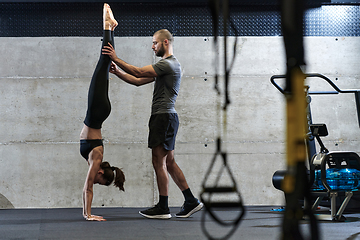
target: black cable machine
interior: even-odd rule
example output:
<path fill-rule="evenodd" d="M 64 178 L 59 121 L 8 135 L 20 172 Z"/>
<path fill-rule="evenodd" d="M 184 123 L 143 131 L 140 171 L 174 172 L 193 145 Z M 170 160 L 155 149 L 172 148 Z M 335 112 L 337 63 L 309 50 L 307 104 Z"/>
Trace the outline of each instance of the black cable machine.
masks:
<path fill-rule="evenodd" d="M 357 191 L 359 187 L 349 187 L 345 189 L 339 189 L 339 187 L 333 186 L 333 182 L 342 180 L 339 174 L 333 177 L 327 177 L 327 169 L 333 170 L 336 169 L 351 169 L 360 170 L 360 158 L 356 152 L 340 151 L 335 152 L 327 150 L 320 137 L 324 137 L 328 135 L 326 124 L 313 124 L 310 105 L 311 99 L 310 95 L 322 95 L 348 93 L 354 93 L 357 110 L 359 126 L 360 126 L 360 90 L 341 90 L 335 83 L 325 76 L 317 73 L 305 74 L 306 78 L 317 78 L 326 81 L 335 91 L 309 91 L 309 87 L 305 88 L 307 100 L 307 116 L 309 129 L 305 139 L 307 143 L 308 162 L 309 166 L 308 173 L 309 184 L 313 186 L 310 189 L 312 200 L 316 199 L 312 204 L 312 210 L 315 211 L 319 205 L 329 207 L 329 202 L 325 200 L 330 200 L 331 215 L 317 215 L 319 219 L 324 220 L 342 221 L 346 219 L 342 214 L 350 202 L 351 198 L 354 196 L 353 200 L 359 201 L 360 193 Z M 273 184 L 275 188 L 282 190 L 281 183 L 286 173 L 285 169 L 274 172 L 273 179 Z M 273 85 L 282 93 L 285 94 L 285 90 L 274 80 L 279 79 L 284 79 L 286 75 L 273 75 L 270 80 Z M 313 185 L 315 180 L 315 173 L 320 174 L 320 180 L 317 187 Z M 360 177 L 355 175 L 353 179 L 344 180 L 356 185 L 359 180 L 355 178 Z M 315 138 L 320 146 L 320 151 L 316 152 Z M 305 200 L 305 205 L 310 203 Z"/>

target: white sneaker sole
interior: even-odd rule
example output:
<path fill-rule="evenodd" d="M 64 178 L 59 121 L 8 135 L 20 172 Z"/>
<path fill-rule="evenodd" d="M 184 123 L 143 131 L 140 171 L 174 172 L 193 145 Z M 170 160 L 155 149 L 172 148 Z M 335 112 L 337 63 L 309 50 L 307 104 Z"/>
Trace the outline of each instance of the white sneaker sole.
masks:
<path fill-rule="evenodd" d="M 154 215 L 147 215 L 140 212 L 142 211 L 139 211 L 139 214 L 147 218 L 152 219 L 169 219 L 171 218 L 171 214 Z"/>
<path fill-rule="evenodd" d="M 199 211 L 203 208 L 203 203 L 199 202 L 201 203 L 198 205 L 192 210 L 187 214 L 185 215 L 174 215 L 178 218 L 187 218 L 191 216 L 193 214 Z"/>

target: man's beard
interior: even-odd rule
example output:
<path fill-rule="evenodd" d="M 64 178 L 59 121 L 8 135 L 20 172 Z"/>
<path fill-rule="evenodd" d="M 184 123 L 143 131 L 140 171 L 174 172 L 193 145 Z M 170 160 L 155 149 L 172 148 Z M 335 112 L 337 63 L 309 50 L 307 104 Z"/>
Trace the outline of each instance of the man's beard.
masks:
<path fill-rule="evenodd" d="M 162 44 L 160 48 L 156 53 L 156 56 L 161 57 L 163 57 L 165 53 L 165 51 L 163 43 Z"/>

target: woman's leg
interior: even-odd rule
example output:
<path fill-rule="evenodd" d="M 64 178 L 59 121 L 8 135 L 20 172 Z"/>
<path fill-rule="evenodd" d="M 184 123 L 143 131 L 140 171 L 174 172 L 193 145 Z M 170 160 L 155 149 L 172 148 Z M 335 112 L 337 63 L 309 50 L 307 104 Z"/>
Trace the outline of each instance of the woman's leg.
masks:
<path fill-rule="evenodd" d="M 86 116 L 84 121 L 85 125 L 91 128 L 97 129 L 101 129 L 103 123 L 109 115 L 111 111 L 111 107 L 108 95 L 109 81 L 109 71 L 111 60 L 109 56 L 100 53 L 100 57 L 92 77 L 88 93 L 88 107 Z M 103 33 L 102 48 L 110 43 L 114 47 L 114 38 L 113 31 L 117 24 L 117 23 L 110 14 L 109 12 L 104 10 L 104 28 Z"/>

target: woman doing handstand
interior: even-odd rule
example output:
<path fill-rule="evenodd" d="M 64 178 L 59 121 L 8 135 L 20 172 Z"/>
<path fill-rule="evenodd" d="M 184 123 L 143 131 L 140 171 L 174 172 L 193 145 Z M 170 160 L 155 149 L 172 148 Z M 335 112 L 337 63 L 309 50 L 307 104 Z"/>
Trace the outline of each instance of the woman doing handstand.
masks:
<path fill-rule="evenodd" d="M 88 107 L 83 128 L 80 135 L 80 153 L 88 162 L 89 168 L 85 182 L 83 192 L 83 215 L 86 220 L 95 221 L 105 221 L 104 217 L 91 215 L 91 207 L 93 196 L 93 185 L 97 184 L 109 186 L 114 181 L 115 186 L 124 191 L 123 185 L 125 180 L 125 177 L 123 173 L 119 168 L 110 166 L 109 162 L 103 162 L 103 158 L 104 146 L 103 146 L 101 130 L 102 124 L 110 114 L 111 110 L 111 107 L 108 95 L 109 81 L 109 71 L 111 60 L 109 56 L 101 54 L 98 62 L 92 77 L 88 93 Z M 108 4 L 104 4 L 103 15 L 103 22 L 104 26 L 102 48 L 109 43 L 114 47 L 114 30 L 117 25 L 117 23 Z M 115 182 L 114 179 L 114 170 L 115 172 Z"/>

